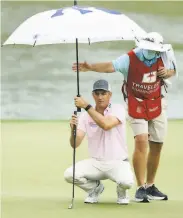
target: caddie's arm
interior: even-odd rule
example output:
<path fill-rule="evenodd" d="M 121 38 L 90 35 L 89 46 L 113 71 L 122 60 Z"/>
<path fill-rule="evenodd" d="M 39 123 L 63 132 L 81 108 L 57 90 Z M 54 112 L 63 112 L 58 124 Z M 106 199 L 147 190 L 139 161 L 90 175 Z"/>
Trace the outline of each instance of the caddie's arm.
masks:
<path fill-rule="evenodd" d="M 74 131 L 74 126 L 75 124 L 77 128 L 78 122 L 78 120 L 77 115 L 73 114 L 71 119 L 70 122 L 71 133 L 70 136 L 70 144 L 74 149 L 74 133 L 73 135 Z M 76 148 L 79 147 L 79 146 L 83 140 L 85 135 L 85 132 L 81 131 L 83 130 L 77 129 L 76 140 Z"/>
<path fill-rule="evenodd" d="M 158 74 L 157 72 L 158 77 L 160 77 L 164 79 L 167 79 L 175 75 L 176 74 L 176 70 L 172 69 L 165 69 L 164 67 L 160 67 L 158 70 Z"/>
<path fill-rule="evenodd" d="M 167 79 L 175 75 L 176 73 L 176 71 L 174 70 L 167 70 L 167 76 L 166 74 L 165 79 Z"/>
<path fill-rule="evenodd" d="M 103 73 L 111 73 L 115 72 L 115 70 L 113 66 L 112 62 L 106 62 L 102 63 L 98 63 L 92 64 L 90 66 L 90 71 L 93 71 Z"/>
<path fill-rule="evenodd" d="M 86 62 L 83 63 L 79 63 L 78 66 L 79 71 L 83 72 L 92 71 L 93 71 L 101 73 L 107 73 L 120 72 L 125 75 L 128 73 L 129 63 L 129 56 L 126 54 L 125 54 L 114 60 L 110 62 L 98 63 L 90 64 Z M 77 71 L 77 65 L 75 62 L 72 67 L 72 70 Z"/>
<path fill-rule="evenodd" d="M 79 71 L 83 72 L 92 71 L 103 73 L 110 73 L 115 72 L 112 62 L 97 63 L 91 64 L 90 64 L 86 62 L 82 63 L 79 63 L 78 66 Z M 77 66 L 75 62 L 72 67 L 72 71 L 73 69 L 76 73 L 77 70 Z"/>

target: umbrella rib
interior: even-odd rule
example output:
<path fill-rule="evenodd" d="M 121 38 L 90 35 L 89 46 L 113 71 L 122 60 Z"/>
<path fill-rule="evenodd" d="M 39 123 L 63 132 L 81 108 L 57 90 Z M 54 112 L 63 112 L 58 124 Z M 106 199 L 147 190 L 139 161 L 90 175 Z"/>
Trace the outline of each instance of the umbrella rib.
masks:
<path fill-rule="evenodd" d="M 37 41 L 36 39 L 33 45 L 34 48 L 35 46 Z"/>
<path fill-rule="evenodd" d="M 132 28 L 132 32 L 134 36 L 134 37 L 137 41 L 138 43 L 139 41 L 139 40 L 136 36 L 134 30 Z"/>
<path fill-rule="evenodd" d="M 90 46 L 90 38 L 88 38 L 88 42 Z"/>

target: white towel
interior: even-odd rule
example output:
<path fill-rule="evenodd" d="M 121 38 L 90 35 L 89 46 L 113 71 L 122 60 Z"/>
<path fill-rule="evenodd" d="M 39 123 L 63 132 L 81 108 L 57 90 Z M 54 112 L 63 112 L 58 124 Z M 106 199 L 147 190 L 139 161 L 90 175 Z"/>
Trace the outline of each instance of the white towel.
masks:
<path fill-rule="evenodd" d="M 160 54 L 163 62 L 166 69 L 171 69 L 172 65 L 172 63 L 176 71 L 176 77 L 178 77 L 178 73 L 176 61 L 173 49 L 171 44 L 166 45 L 168 46 L 168 50 L 164 52 L 161 52 Z M 168 79 L 164 79 L 164 81 L 168 90 L 170 88 L 172 87 L 172 82 Z M 165 89 L 162 86 L 162 93 L 165 97 L 166 95 L 167 94 Z"/>
<path fill-rule="evenodd" d="M 169 44 L 169 47 L 167 51 L 163 52 L 160 53 L 162 60 L 166 69 L 171 69 L 172 63 L 175 68 L 176 72 L 176 76 L 178 76 L 177 66 L 175 57 L 173 49 L 171 44 Z M 165 81 L 167 84 L 171 84 L 171 82 L 167 79 L 165 79 Z"/>

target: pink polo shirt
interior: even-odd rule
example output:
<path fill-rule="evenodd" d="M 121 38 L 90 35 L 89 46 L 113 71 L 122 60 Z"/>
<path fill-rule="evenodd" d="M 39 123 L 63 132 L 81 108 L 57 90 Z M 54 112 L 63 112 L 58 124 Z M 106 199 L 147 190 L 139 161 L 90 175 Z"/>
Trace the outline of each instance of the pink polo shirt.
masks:
<path fill-rule="evenodd" d="M 78 125 L 78 129 L 79 129 L 86 133 L 88 141 L 88 148 L 90 157 L 99 160 L 123 160 L 127 158 L 128 158 L 128 152 L 126 140 L 126 125 L 125 110 L 122 104 L 110 104 L 106 109 L 104 112 L 104 116 L 114 116 L 118 118 L 121 123 L 115 127 L 109 130 L 104 130 L 97 125 L 87 112 L 84 112 L 80 115 Z"/>

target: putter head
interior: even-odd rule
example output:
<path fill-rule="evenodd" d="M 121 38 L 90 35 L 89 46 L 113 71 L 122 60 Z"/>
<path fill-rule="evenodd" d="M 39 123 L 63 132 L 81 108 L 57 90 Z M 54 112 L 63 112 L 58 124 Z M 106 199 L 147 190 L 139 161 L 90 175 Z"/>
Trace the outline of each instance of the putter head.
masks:
<path fill-rule="evenodd" d="M 73 208 L 73 204 L 71 203 L 68 208 L 68 209 L 72 209 Z"/>
<path fill-rule="evenodd" d="M 72 209 L 74 204 L 74 199 L 73 197 L 71 203 L 68 208 L 68 209 Z"/>

